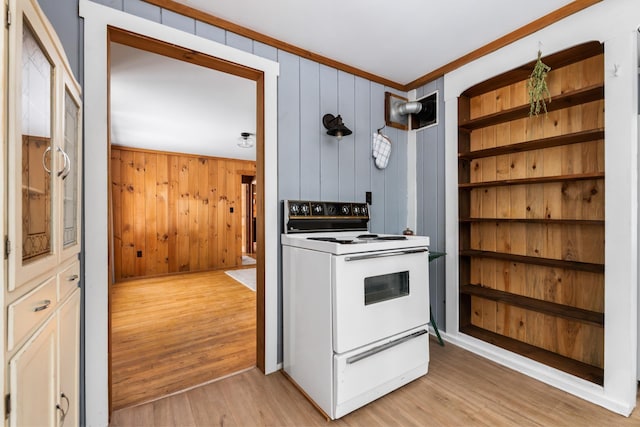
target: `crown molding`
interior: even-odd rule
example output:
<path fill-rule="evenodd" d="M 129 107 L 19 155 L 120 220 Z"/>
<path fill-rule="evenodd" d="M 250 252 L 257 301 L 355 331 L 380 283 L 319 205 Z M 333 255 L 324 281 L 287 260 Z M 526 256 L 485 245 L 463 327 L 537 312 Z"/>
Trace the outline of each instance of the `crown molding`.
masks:
<path fill-rule="evenodd" d="M 602 1 L 603 0 L 576 0 L 562 7 L 487 44 L 437 69 L 432 71 L 417 79 L 405 85 L 404 88 L 407 91 L 423 86 L 423 85 L 441 77 L 450 72 L 484 56 L 500 49 L 516 41 L 534 33 L 567 17 Z"/>

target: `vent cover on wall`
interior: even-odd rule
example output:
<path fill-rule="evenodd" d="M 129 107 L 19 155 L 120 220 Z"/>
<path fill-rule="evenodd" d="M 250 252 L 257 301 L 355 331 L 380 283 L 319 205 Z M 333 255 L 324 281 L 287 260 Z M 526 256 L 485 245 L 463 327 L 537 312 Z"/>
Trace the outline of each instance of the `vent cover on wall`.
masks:
<path fill-rule="evenodd" d="M 419 113 L 411 114 L 411 129 L 414 130 L 423 128 L 432 125 L 437 124 L 438 120 L 437 108 L 438 104 L 438 91 L 416 101 L 423 105 Z"/>

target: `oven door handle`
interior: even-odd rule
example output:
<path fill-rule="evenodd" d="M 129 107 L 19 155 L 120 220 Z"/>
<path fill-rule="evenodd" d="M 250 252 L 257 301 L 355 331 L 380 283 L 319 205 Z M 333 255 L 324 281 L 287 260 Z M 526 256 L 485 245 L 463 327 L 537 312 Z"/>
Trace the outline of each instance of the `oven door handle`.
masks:
<path fill-rule="evenodd" d="M 346 363 L 348 364 L 352 364 L 364 359 L 372 356 L 386 350 L 428 333 L 428 330 L 424 329 L 403 337 L 373 348 L 364 352 L 351 357 L 347 358 Z"/>
<path fill-rule="evenodd" d="M 371 254 L 361 255 L 355 256 L 345 257 L 345 261 L 354 261 L 371 259 L 396 256 L 428 252 L 428 249 L 417 249 L 413 250 L 408 250 L 396 252 L 377 253 Z"/>

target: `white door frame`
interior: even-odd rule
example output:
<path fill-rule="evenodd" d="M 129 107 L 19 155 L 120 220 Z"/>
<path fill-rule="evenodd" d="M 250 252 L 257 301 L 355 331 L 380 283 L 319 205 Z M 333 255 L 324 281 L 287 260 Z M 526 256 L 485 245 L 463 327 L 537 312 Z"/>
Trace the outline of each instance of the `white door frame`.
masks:
<path fill-rule="evenodd" d="M 277 184 L 277 79 L 279 72 L 279 63 L 154 22 L 85 0 L 80 0 L 80 16 L 84 18 L 84 56 L 85 158 L 85 247 L 85 383 L 86 425 L 91 426 L 106 426 L 108 422 L 108 328 L 107 324 L 108 314 L 107 302 L 108 298 L 108 199 L 107 146 L 108 142 L 107 113 L 107 84 L 108 80 L 107 47 L 107 26 L 114 27 L 191 49 L 209 55 L 262 71 L 264 75 L 264 158 L 265 284 L 265 372 L 270 373 L 278 370 L 277 357 L 277 264 L 278 234 L 277 217 L 278 209 Z"/>

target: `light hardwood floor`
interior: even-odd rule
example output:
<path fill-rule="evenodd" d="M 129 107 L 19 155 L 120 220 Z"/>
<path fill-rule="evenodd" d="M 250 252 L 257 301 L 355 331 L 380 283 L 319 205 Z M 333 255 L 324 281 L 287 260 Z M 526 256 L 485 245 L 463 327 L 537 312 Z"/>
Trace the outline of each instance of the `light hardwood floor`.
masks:
<path fill-rule="evenodd" d="M 114 410 L 141 403 L 255 366 L 256 358 L 256 293 L 232 279 L 222 271 L 184 274 L 122 282 L 113 286 L 112 299 L 112 401 Z"/>
<path fill-rule="evenodd" d="M 336 426 L 578 426 L 640 426 L 640 408 L 629 419 L 613 413 L 468 352 L 448 343 L 442 348 L 432 339 L 430 369 L 427 375 L 330 424 Z M 280 372 L 265 376 L 255 368 L 246 372 L 147 404 L 114 412 L 111 423 L 112 427 L 131 426 L 320 426 L 329 424 Z"/>

